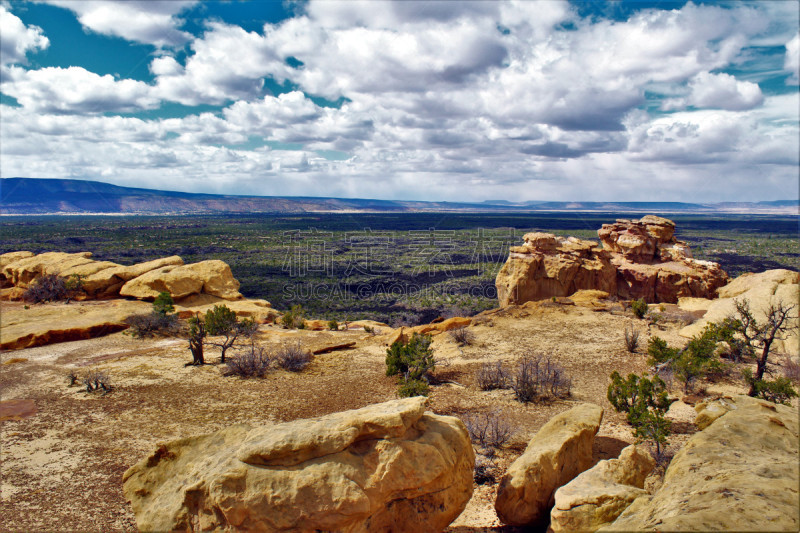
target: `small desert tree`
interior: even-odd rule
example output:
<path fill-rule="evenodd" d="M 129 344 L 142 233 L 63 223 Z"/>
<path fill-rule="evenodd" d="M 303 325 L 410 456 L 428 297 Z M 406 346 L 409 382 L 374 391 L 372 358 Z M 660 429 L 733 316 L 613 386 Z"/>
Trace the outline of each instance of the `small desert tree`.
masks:
<path fill-rule="evenodd" d="M 189 348 L 192 353 L 193 361 L 187 365 L 205 365 L 203 347 L 206 334 L 203 318 L 197 312 L 196 316 L 189 319 Z"/>
<path fill-rule="evenodd" d="M 717 343 L 720 339 L 720 329 L 715 327 L 706 327 L 699 336 L 694 336 L 683 349 L 669 347 L 666 341 L 658 337 L 652 337 L 648 344 L 649 363 L 659 371 L 666 367 L 673 371 L 674 375 L 684 383 L 684 392 L 688 392 L 692 385 L 697 379 L 722 370 L 725 366 L 716 354 Z"/>
<path fill-rule="evenodd" d="M 635 434 L 639 439 L 652 441 L 656 447 L 656 455 L 660 458 L 662 454 L 662 446 L 667 445 L 667 438 L 670 433 L 671 422 L 664 417 L 672 402 L 668 397 L 665 383 L 657 375 L 650 379 L 646 374 L 641 377 L 632 373 L 628 375 L 627 379 L 622 378 L 618 372 L 614 371 L 610 376 L 612 380 L 607 392 L 607 398 L 617 411 L 626 413 L 628 421 L 634 429 Z"/>
<path fill-rule="evenodd" d="M 174 302 L 170 293 L 166 291 L 162 291 L 155 299 L 153 303 L 153 312 L 162 316 L 166 316 L 174 312 Z"/>
<path fill-rule="evenodd" d="M 392 344 L 387 350 L 386 363 L 387 367 L 386 376 L 399 375 L 400 381 L 398 390 L 401 397 L 415 396 L 420 395 L 426 396 L 428 392 L 430 379 L 429 374 L 435 367 L 435 361 L 431 347 L 432 339 L 431 335 L 421 335 L 414 333 L 412 337 L 406 342 L 399 341 Z"/>
<path fill-rule="evenodd" d="M 784 339 L 793 319 L 792 312 L 797 305 L 789 305 L 782 302 L 773 303 L 765 310 L 765 320 L 759 321 L 755 318 L 750 308 L 749 300 L 734 300 L 736 311 L 732 321 L 735 331 L 741 335 L 744 340 L 745 349 L 753 353 L 760 349 L 756 359 L 756 371 L 744 374 L 746 380 L 750 386 L 748 396 L 766 396 L 763 392 L 769 392 L 771 388 L 770 382 L 764 380 L 764 375 L 767 370 L 767 364 L 772 346 L 775 341 Z M 791 386 L 788 382 L 783 384 L 783 389 L 787 384 L 791 390 Z"/>
<path fill-rule="evenodd" d="M 220 348 L 221 352 L 221 357 L 220 362 L 225 365 L 225 359 L 226 351 L 233 346 L 241 338 L 249 338 L 255 333 L 256 325 L 254 321 L 250 319 L 238 320 L 236 313 L 224 305 L 218 305 L 206 312 L 205 321 L 205 327 L 206 333 L 210 336 L 222 337 L 221 339 L 213 341 L 207 339 L 206 343 Z"/>

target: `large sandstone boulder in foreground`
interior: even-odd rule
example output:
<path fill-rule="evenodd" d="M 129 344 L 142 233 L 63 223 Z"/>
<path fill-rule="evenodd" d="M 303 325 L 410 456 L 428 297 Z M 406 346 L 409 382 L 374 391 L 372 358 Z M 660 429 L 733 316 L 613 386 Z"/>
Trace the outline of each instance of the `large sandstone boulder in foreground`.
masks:
<path fill-rule="evenodd" d="M 239 283 L 233 276 L 229 267 L 225 262 L 218 260 L 208 260 L 180 266 L 169 266 L 152 270 L 125 283 L 120 290 L 120 295 L 143 299 L 154 299 L 162 291 L 169 291 L 173 298 L 177 300 L 196 294 L 203 293 L 229 300 L 241 299 L 242 295 L 238 291 Z"/>
<path fill-rule="evenodd" d="M 614 224 L 604 224 L 598 232 L 603 248 L 593 242 L 541 233 L 526 233 L 524 245 L 512 247 L 508 260 L 496 277 L 496 285 L 501 306 L 570 295 L 579 290 L 599 290 L 626 299 L 644 298 L 648 302 L 677 302 L 679 297 L 715 297 L 717 289 L 727 283 L 727 274 L 715 263 L 693 259 L 687 243 L 674 239 L 674 222 L 664 218 L 648 215 L 639 220 L 618 219 Z"/>
<path fill-rule="evenodd" d="M 267 532 L 282 531 L 401 532 L 440 531 L 461 513 L 472 494 L 474 454 L 466 429 L 458 418 L 425 413 L 426 398 L 417 397 L 368 406 L 362 409 L 266 427 L 234 426 L 211 434 L 167 443 L 125 473 L 123 490 L 134 511 L 140 531 L 239 530 Z"/>
<path fill-rule="evenodd" d="M 602 421 L 603 409 L 599 406 L 587 403 L 579 405 L 551 419 L 537 433 L 529 443 L 524 454 L 511 464 L 499 484 L 495 507 L 498 516 L 505 524 L 541 526 L 546 525 L 554 500 L 554 491 L 591 466 L 593 441 Z"/>
<path fill-rule="evenodd" d="M 496 285 L 501 306 L 505 306 L 550 298 L 567 296 L 583 289 L 595 289 L 612 293 L 616 292 L 616 274 L 609 257 L 595 242 L 571 238 L 565 238 L 545 233 L 529 233 L 524 236 L 524 245 L 512 247 L 509 258 L 498 274 L 496 281 Z"/>
<path fill-rule="evenodd" d="M 797 409 L 743 396 L 734 398 L 735 407 L 692 437 L 673 459 L 666 472 L 662 487 L 652 496 L 642 496 L 626 509 L 613 524 L 605 527 L 600 531 L 796 531 L 800 528 L 800 514 L 798 486 L 800 482 L 800 455 L 798 451 L 798 422 Z"/>
<path fill-rule="evenodd" d="M 765 321 L 765 314 L 770 305 L 786 304 L 798 306 L 792 314 L 795 319 L 790 321 L 790 330 L 785 339 L 775 341 L 771 348 L 773 352 L 791 354 L 800 354 L 800 318 L 798 318 L 798 310 L 800 302 L 800 273 L 783 269 L 775 269 L 756 274 L 747 273 L 738 277 L 723 287 L 719 289 L 719 298 L 708 303 L 706 313 L 702 319 L 680 330 L 680 335 L 688 338 L 700 334 L 707 324 L 720 321 L 735 313 L 735 300 L 747 300 L 759 324 Z M 692 301 L 687 301 L 688 305 L 697 305 Z M 680 302 L 681 307 L 689 307 Z"/>
<path fill-rule="evenodd" d="M 551 512 L 551 527 L 553 532 L 590 533 L 613 521 L 638 497 L 648 493 L 643 489 L 645 479 L 655 466 L 655 461 L 649 453 L 642 448 L 632 445 L 622 450 L 619 458 L 601 461 L 596 465 L 557 490 L 555 494 L 555 504 Z"/>

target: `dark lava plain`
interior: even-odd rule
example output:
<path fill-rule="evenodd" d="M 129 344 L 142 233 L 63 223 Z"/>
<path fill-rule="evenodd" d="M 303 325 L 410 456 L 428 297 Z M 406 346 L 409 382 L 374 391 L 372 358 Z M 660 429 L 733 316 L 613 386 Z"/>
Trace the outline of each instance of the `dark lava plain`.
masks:
<path fill-rule="evenodd" d="M 494 278 L 506 259 L 510 245 L 520 244 L 526 232 L 541 231 L 596 240 L 598 227 L 617 218 L 636 218 L 645 214 L 583 213 L 487 214 L 442 213 L 253 215 L 197 216 L 9 216 L 0 218 L 0 253 L 18 250 L 92 252 L 95 259 L 129 264 L 179 254 L 187 263 L 216 258 L 227 262 L 241 285 L 241 291 L 246 297 L 267 299 L 280 311 L 300 303 L 311 317 L 341 320 L 368 318 L 396 324 L 426 322 L 443 315 L 467 315 L 497 306 Z M 677 238 L 689 242 L 695 258 L 716 261 L 732 276 L 777 268 L 800 269 L 799 217 L 762 215 L 695 215 L 655 213 L 675 220 Z"/>

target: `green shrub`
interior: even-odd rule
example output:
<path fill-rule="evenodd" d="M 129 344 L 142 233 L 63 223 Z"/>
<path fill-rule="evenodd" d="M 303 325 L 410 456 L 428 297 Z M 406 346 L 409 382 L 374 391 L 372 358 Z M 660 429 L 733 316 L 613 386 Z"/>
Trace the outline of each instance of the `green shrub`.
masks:
<path fill-rule="evenodd" d="M 719 339 L 718 332 L 715 328 L 706 328 L 701 335 L 693 337 L 683 349 L 669 347 L 665 341 L 658 337 L 652 337 L 648 344 L 648 352 L 649 356 L 648 363 L 657 368 L 668 367 L 684 385 L 684 391 L 688 392 L 692 385 L 697 379 L 723 370 L 725 366 L 716 354 L 717 343 Z"/>
<path fill-rule="evenodd" d="M 305 311 L 300 303 L 292 306 L 290 310 L 288 311 L 281 317 L 281 321 L 284 326 L 289 329 L 305 329 Z"/>
<path fill-rule="evenodd" d="M 407 343 L 399 342 L 393 343 L 387 351 L 386 360 L 386 376 L 400 375 L 399 393 L 403 397 L 411 395 L 427 395 L 428 391 L 429 373 L 435 369 L 435 362 L 431 345 L 433 338 L 429 335 L 421 335 L 414 333 Z M 424 382 L 425 386 L 419 385 L 419 381 Z"/>
<path fill-rule="evenodd" d="M 641 377 L 632 373 L 628 375 L 627 379 L 623 379 L 618 372 L 614 371 L 611 375 L 611 383 L 608 388 L 607 395 L 608 400 L 618 412 L 625 412 L 628 421 L 632 426 L 638 439 L 652 441 L 656 446 L 657 456 L 661 456 L 662 446 L 666 445 L 671 425 L 670 421 L 664 417 L 672 402 L 668 397 L 665 383 L 657 375 L 650 379 L 645 375 Z"/>
<path fill-rule="evenodd" d="M 798 394 L 793 387 L 790 379 L 786 377 L 782 376 L 774 380 L 758 380 L 754 378 L 752 370 L 747 368 L 741 372 L 746 382 L 755 392 L 754 397 L 762 398 L 771 402 L 789 405 L 791 399 L 798 396 Z"/>
<path fill-rule="evenodd" d="M 330 320 L 327 325 L 329 330 L 333 331 L 337 331 L 339 329 L 339 325 L 337 321 L 335 320 Z"/>
<path fill-rule="evenodd" d="M 423 379 L 409 379 L 411 380 L 402 379 L 398 386 L 398 395 L 403 398 L 407 397 L 422 396 L 427 396 L 429 392 L 429 383 Z"/>
<path fill-rule="evenodd" d="M 643 298 L 631 301 L 631 308 L 634 315 L 635 316 L 640 319 L 643 319 L 647 313 L 648 309 L 648 305 Z"/>
<path fill-rule="evenodd" d="M 162 291 L 155 299 L 153 303 L 153 310 L 154 312 L 162 315 L 166 315 L 174 312 L 174 302 L 172 297 L 170 293 L 166 291 Z"/>

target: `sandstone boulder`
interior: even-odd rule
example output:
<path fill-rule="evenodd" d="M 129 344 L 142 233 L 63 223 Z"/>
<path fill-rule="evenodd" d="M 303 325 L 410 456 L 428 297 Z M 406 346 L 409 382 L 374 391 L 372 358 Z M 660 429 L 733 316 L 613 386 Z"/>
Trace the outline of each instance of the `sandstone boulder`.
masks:
<path fill-rule="evenodd" d="M 179 256 L 171 256 L 142 263 L 126 266 L 103 262 L 109 266 L 86 275 L 83 279 L 83 289 L 90 298 L 109 298 L 118 297 L 120 288 L 128 281 L 155 269 L 170 266 L 179 266 L 185 264 Z"/>
<path fill-rule="evenodd" d="M 759 323 L 763 323 L 770 305 L 782 303 L 789 305 L 800 305 L 800 273 L 783 269 L 775 269 L 756 274 L 743 274 L 719 289 L 719 298 L 709 303 L 708 308 L 702 319 L 680 330 L 680 335 L 688 338 L 700 334 L 707 324 L 720 321 L 735 313 L 735 300 L 747 300 L 754 315 Z M 800 322 L 796 308 L 793 314 L 794 320 L 789 321 L 790 329 L 785 339 L 775 341 L 772 346 L 772 351 L 776 353 L 795 354 L 800 353 Z"/>
<path fill-rule="evenodd" d="M 176 301 L 194 294 L 203 293 L 229 300 L 241 299 L 242 295 L 238 291 L 239 283 L 233 276 L 229 267 L 225 262 L 218 260 L 208 260 L 187 265 L 177 266 L 168 266 L 152 270 L 132 279 L 123 285 L 119 291 L 119 295 L 143 299 L 154 299 L 161 291 L 168 291 Z"/>
<path fill-rule="evenodd" d="M 695 421 L 697 428 L 701 430 L 705 429 L 709 426 L 716 420 L 728 412 L 736 408 L 736 404 L 734 399 L 730 397 L 707 398 L 695 405 L 696 416 Z"/>
<path fill-rule="evenodd" d="M 511 464 L 499 484 L 495 508 L 498 516 L 505 524 L 541 526 L 545 525 L 554 502 L 554 492 L 591 466 L 593 441 L 602 420 L 603 410 L 599 405 L 582 404 L 554 417 L 541 428 L 529 443 L 524 454 Z"/>
<path fill-rule="evenodd" d="M 26 287 L 36 278 L 45 274 L 57 274 L 78 266 L 94 262 L 91 258 L 91 252 L 68 253 L 60 252 L 47 252 L 41 254 L 28 256 L 9 262 L 3 267 L 1 273 L 5 280 L 18 287 Z"/>
<path fill-rule="evenodd" d="M 616 294 L 616 274 L 609 257 L 595 242 L 540 233 L 525 234 L 525 242 L 523 246 L 512 247 L 509 258 L 498 274 L 496 284 L 501 307 L 554 297 L 568 296 L 579 290 L 586 289 L 594 289 Z"/>
<path fill-rule="evenodd" d="M 410 327 L 400 327 L 389 333 L 385 344 L 391 345 L 396 342 L 407 342 L 414 334 L 435 336 L 445 332 L 471 325 L 473 319 L 465 317 L 452 317 L 441 322 L 426 324 Z"/>
<path fill-rule="evenodd" d="M 200 530 L 276 532 L 280 531 L 403 532 L 440 531 L 462 512 L 471 496 L 474 454 L 466 429 L 457 418 L 425 413 L 426 399 L 418 397 L 377 404 L 357 410 L 265 427 L 233 426 L 209 435 L 187 438 L 160 445 L 153 454 L 125 472 L 123 491 L 132 506 L 140 531 Z"/>
<path fill-rule="evenodd" d="M 621 514 L 614 523 L 600 531 L 796 531 L 800 528 L 800 514 L 798 486 L 800 482 L 800 459 L 797 409 L 743 396 L 732 398 L 736 406 L 703 430 L 693 435 L 672 460 L 666 472 L 661 488 L 653 495 L 639 498 Z"/>
<path fill-rule="evenodd" d="M 596 465 L 557 490 L 555 494 L 555 504 L 551 512 L 551 526 L 553 532 L 592 533 L 605 524 L 611 523 L 638 497 L 648 493 L 643 489 L 645 479 L 655 466 L 655 461 L 645 449 L 631 445 L 621 451 L 619 458 L 601 461 Z"/>
<path fill-rule="evenodd" d="M 274 322 L 280 316 L 279 312 L 272 308 L 268 301 L 261 299 L 246 299 L 231 301 L 207 294 L 196 294 L 183 299 L 174 306 L 179 318 L 187 319 L 199 313 L 203 315 L 217 305 L 224 305 L 236 313 L 237 317 L 249 318 L 260 324 Z"/>

